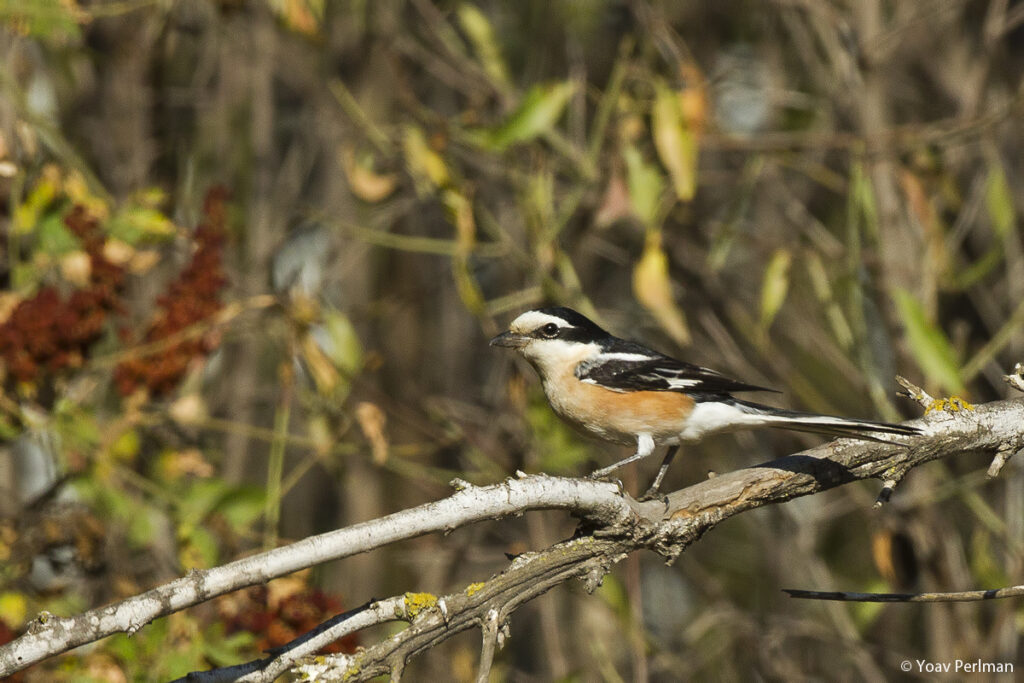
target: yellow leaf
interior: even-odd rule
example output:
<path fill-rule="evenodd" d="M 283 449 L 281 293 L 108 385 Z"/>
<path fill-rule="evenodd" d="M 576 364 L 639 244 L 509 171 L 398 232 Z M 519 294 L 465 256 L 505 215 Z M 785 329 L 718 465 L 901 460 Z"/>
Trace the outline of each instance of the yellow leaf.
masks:
<path fill-rule="evenodd" d="M 128 263 L 135 255 L 135 248 L 123 241 L 116 238 L 110 238 L 105 241 L 102 252 L 105 259 L 118 266 L 122 266 Z"/>
<path fill-rule="evenodd" d="M 471 201 L 463 194 L 454 190 L 450 190 L 444 193 L 444 203 L 449 215 L 449 219 L 456 229 L 456 243 L 459 253 L 466 254 L 474 249 L 476 238 L 476 228 Z"/>
<path fill-rule="evenodd" d="M 443 200 L 451 221 L 456 228 L 456 251 L 452 259 L 452 269 L 457 291 L 464 305 L 471 313 L 480 314 L 485 310 L 486 301 L 472 272 L 471 254 L 476 241 L 476 227 L 471 201 L 463 194 L 454 190 L 444 192 Z"/>
<path fill-rule="evenodd" d="M 207 411 L 205 402 L 201 396 L 197 393 L 189 393 L 174 401 L 168 409 L 168 413 L 173 420 L 182 425 L 191 425 L 199 423 L 207 418 Z"/>
<path fill-rule="evenodd" d="M 86 287 L 89 283 L 91 272 L 91 263 L 90 256 L 84 251 L 80 250 L 76 250 L 61 256 L 59 263 L 62 278 L 68 282 L 78 287 Z"/>
<path fill-rule="evenodd" d="M 471 271 L 468 257 L 464 255 L 456 255 L 452 260 L 453 274 L 458 294 L 467 310 L 475 315 L 481 315 L 486 308 L 486 301 Z"/>
<path fill-rule="evenodd" d="M 659 323 L 679 345 L 687 345 L 690 341 L 690 335 L 684 314 L 677 306 L 672 294 L 672 285 L 668 270 L 668 259 L 662 247 L 660 232 L 649 230 L 644 251 L 633 272 L 633 287 L 636 298 L 655 317 Z"/>
<path fill-rule="evenodd" d="M 389 447 L 387 438 L 384 431 L 386 424 L 386 415 L 377 405 L 365 401 L 359 403 L 356 408 L 356 417 L 362 432 L 371 445 L 373 462 L 377 464 L 384 464 L 387 460 Z"/>
<path fill-rule="evenodd" d="M 86 179 L 77 170 L 69 172 L 64 180 L 63 187 L 64 194 L 76 204 L 83 206 L 87 209 L 88 214 L 94 218 L 101 220 L 109 218 L 110 211 L 106 202 L 101 198 L 91 193 Z"/>
<path fill-rule="evenodd" d="M 27 196 L 24 202 L 17 206 L 14 213 L 13 228 L 14 232 L 20 234 L 27 234 L 35 227 L 43 213 L 57 196 L 61 181 L 59 171 L 54 167 L 48 165 L 39 179 Z"/>
<path fill-rule="evenodd" d="M 370 203 L 376 203 L 391 195 L 397 186 L 397 175 L 392 173 L 380 174 L 375 172 L 370 166 L 358 160 L 352 147 L 346 146 L 342 152 L 342 163 L 349 185 L 353 192 L 358 198 Z"/>
<path fill-rule="evenodd" d="M 331 394 L 338 385 L 340 378 L 338 370 L 316 342 L 312 335 L 306 335 L 301 342 L 302 357 L 306 367 L 318 391 L 325 396 Z"/>
<path fill-rule="evenodd" d="M 422 130 L 414 126 L 406 126 L 403 138 L 403 149 L 406 163 L 410 172 L 417 183 L 417 188 L 422 192 L 447 186 L 450 182 L 450 175 L 446 164 L 441 156 L 430 147 Z"/>
<path fill-rule="evenodd" d="M 311 417 L 307 420 L 307 434 L 313 444 L 313 448 L 317 454 L 323 456 L 330 453 L 335 444 L 335 440 L 330 425 L 326 416 L 318 414 Z"/>
<path fill-rule="evenodd" d="M 10 317 L 14 310 L 23 299 L 23 295 L 10 291 L 0 292 L 0 325 L 6 322 Z"/>
<path fill-rule="evenodd" d="M 652 111 L 652 131 L 656 149 L 661 162 L 669 172 L 678 198 L 683 201 L 689 201 L 694 197 L 697 185 L 698 144 L 695 133 L 683 118 L 677 93 L 659 83 Z"/>
<path fill-rule="evenodd" d="M 706 81 L 698 66 L 692 62 L 686 62 L 680 65 L 680 77 L 684 85 L 677 93 L 681 115 L 685 125 L 699 138 L 704 129 L 708 114 L 708 90 Z"/>
<path fill-rule="evenodd" d="M 25 596 L 20 593 L 11 591 L 0 594 L 0 620 L 13 628 L 18 628 L 23 624 L 27 614 L 28 605 Z"/>

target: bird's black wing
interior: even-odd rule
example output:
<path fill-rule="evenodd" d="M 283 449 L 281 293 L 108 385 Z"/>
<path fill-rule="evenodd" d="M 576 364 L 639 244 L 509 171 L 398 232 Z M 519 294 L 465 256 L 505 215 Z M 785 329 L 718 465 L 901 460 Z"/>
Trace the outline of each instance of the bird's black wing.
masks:
<path fill-rule="evenodd" d="M 641 391 L 675 391 L 690 394 L 724 394 L 747 391 L 776 391 L 771 389 L 734 380 L 714 370 L 687 363 L 652 351 L 638 344 L 625 342 L 608 349 L 600 356 L 577 367 L 575 376 L 582 381 L 620 392 Z"/>

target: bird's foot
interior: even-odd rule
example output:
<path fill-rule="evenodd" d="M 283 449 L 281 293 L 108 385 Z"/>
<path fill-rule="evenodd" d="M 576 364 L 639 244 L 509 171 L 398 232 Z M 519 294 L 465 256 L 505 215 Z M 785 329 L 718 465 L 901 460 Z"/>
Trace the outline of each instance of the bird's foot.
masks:
<path fill-rule="evenodd" d="M 645 502 L 653 500 L 657 498 L 661 495 L 660 491 L 660 487 L 652 485 L 642 494 L 636 498 L 637 502 Z"/>

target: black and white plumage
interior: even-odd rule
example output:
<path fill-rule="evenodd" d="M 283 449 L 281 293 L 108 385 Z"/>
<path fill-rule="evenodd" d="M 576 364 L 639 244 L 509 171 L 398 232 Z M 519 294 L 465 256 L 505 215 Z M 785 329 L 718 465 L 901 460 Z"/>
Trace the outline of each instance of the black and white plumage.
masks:
<path fill-rule="evenodd" d="M 650 455 L 656 446 L 671 446 L 696 441 L 712 433 L 759 427 L 768 427 L 879 441 L 890 441 L 881 435 L 909 436 L 920 433 L 915 427 L 783 410 L 735 398 L 731 393 L 774 390 L 735 380 L 714 370 L 681 361 L 636 343 L 615 337 L 578 312 L 563 306 L 526 311 L 512 322 L 509 330 L 491 340 L 492 345 L 515 348 L 532 364 L 540 376 L 548 400 L 557 414 L 580 430 L 611 442 L 637 445 L 636 455 L 594 473 L 599 477 L 624 464 Z M 666 460 L 652 489 L 657 489 L 672 454 Z"/>

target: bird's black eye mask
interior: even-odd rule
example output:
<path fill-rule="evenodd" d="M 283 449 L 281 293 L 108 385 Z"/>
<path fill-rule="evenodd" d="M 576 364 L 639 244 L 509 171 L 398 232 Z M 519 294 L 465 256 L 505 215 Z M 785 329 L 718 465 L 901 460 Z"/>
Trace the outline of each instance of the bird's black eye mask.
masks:
<path fill-rule="evenodd" d="M 547 323 L 531 332 L 529 336 L 536 339 L 547 340 L 557 339 L 570 342 L 593 343 L 599 339 L 600 335 L 595 334 L 594 330 L 583 327 L 575 326 L 562 326 L 555 323 Z"/>
<path fill-rule="evenodd" d="M 555 323 L 548 323 L 536 329 L 530 334 L 531 337 L 541 339 L 553 339 L 560 338 L 562 331 L 567 328 L 562 328 Z"/>

